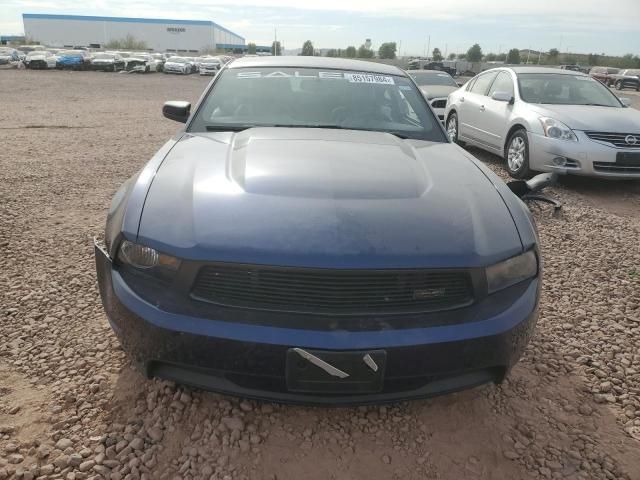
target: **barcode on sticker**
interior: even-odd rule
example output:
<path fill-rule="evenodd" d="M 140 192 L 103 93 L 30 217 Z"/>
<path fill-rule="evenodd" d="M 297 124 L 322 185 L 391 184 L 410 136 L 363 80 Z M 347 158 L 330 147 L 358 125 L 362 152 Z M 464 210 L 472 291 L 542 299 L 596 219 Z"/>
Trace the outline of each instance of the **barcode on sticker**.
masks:
<path fill-rule="evenodd" d="M 389 76 L 359 73 L 345 73 L 344 75 L 347 80 L 351 83 L 360 83 L 381 84 L 394 85 L 395 83 L 393 77 Z"/>

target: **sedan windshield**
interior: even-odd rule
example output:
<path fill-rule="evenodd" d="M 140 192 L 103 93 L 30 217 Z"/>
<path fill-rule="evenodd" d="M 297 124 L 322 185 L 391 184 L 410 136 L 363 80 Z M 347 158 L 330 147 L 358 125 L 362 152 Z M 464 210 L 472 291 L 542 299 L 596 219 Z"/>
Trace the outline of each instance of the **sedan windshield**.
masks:
<path fill-rule="evenodd" d="M 612 92 L 598 81 L 583 75 L 525 73 L 518 76 L 520 95 L 525 102 L 541 104 L 576 105 L 592 105 L 612 107 L 622 107 L 622 105 Z"/>
<path fill-rule="evenodd" d="M 430 85 L 443 85 L 448 86 L 459 87 L 458 86 L 454 79 L 447 73 L 441 72 L 408 71 L 409 74 L 415 81 L 419 86 Z"/>
<path fill-rule="evenodd" d="M 259 126 L 353 129 L 388 132 L 403 138 L 411 138 L 442 142 L 447 141 L 437 120 L 428 108 L 422 95 L 408 78 L 402 76 L 374 74 L 339 70 L 323 70 L 312 68 L 239 68 L 227 70 L 220 74 L 188 129 L 194 132 L 236 130 Z"/>

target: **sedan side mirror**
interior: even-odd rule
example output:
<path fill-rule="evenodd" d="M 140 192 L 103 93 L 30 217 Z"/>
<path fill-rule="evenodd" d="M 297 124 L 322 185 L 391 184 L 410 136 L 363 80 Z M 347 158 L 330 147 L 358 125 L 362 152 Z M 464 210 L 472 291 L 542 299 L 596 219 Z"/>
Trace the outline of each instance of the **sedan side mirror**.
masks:
<path fill-rule="evenodd" d="M 169 101 L 164 104 L 162 112 L 165 117 L 172 120 L 183 123 L 186 123 L 189 117 L 190 113 L 191 103 L 184 101 Z"/>
<path fill-rule="evenodd" d="M 491 97 L 493 100 L 511 103 L 513 99 L 513 97 L 510 93 L 502 91 L 495 91 L 492 95 Z"/>
<path fill-rule="evenodd" d="M 626 107 L 627 107 L 631 106 L 631 101 L 629 98 L 625 97 L 619 97 L 620 102 Z"/>

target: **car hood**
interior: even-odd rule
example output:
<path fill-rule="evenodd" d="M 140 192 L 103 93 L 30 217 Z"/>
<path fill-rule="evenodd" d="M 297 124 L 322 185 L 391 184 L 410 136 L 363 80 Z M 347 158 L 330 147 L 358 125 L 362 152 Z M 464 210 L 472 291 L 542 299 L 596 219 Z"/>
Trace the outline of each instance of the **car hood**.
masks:
<path fill-rule="evenodd" d="M 451 144 L 399 139 L 387 133 L 315 129 L 254 128 L 238 133 L 185 134 L 166 157 L 151 184 L 140 221 L 138 237 L 140 242 L 181 258 L 295 266 L 321 266 L 339 268 L 467 267 L 487 265 L 522 252 L 522 244 L 510 213 L 494 185 L 459 146 Z"/>
<path fill-rule="evenodd" d="M 616 132 L 628 132 L 633 133 L 640 132 L 640 112 L 632 108 L 621 108 L 577 105 L 537 105 L 533 108 L 542 116 L 547 116 L 558 120 L 564 123 L 572 129 L 577 130 L 587 130 Z"/>
<path fill-rule="evenodd" d="M 456 86 L 438 85 L 423 85 L 419 87 L 425 97 L 430 100 L 434 98 L 444 97 L 446 98 L 452 92 L 460 88 Z"/>

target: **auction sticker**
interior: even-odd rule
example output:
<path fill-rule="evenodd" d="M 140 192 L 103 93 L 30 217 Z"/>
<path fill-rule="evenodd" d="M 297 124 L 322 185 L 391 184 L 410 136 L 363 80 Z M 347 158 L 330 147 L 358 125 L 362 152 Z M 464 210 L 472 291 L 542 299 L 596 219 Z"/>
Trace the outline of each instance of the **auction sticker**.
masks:
<path fill-rule="evenodd" d="M 389 76 L 359 73 L 345 73 L 344 76 L 350 83 L 358 83 L 381 84 L 394 85 L 395 83 L 393 77 Z"/>

